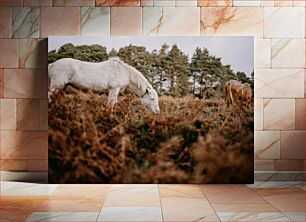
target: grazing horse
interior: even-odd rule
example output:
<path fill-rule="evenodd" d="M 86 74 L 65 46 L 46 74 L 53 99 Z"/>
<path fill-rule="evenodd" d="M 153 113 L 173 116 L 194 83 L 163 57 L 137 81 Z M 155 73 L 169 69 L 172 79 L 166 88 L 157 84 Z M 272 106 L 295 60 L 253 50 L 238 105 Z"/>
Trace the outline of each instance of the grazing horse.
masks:
<path fill-rule="evenodd" d="M 230 105 L 242 103 L 243 104 L 248 108 L 251 106 L 252 98 L 252 94 L 253 96 L 252 90 L 249 84 L 247 83 L 242 83 L 236 80 L 231 80 L 227 82 L 226 82 L 224 86 L 226 98 L 227 105 L 230 106 Z"/>
<path fill-rule="evenodd" d="M 108 102 L 112 110 L 117 101 L 119 92 L 127 87 L 138 96 L 141 97 L 142 104 L 156 114 L 160 113 L 158 101 L 158 94 L 145 77 L 137 70 L 133 67 L 125 63 L 115 56 L 106 61 L 97 63 L 87 62 L 82 61 L 70 58 L 61 59 L 49 65 L 48 74 L 49 72 L 49 90 L 48 95 L 49 99 L 53 92 L 57 89 L 62 88 L 67 84 L 71 84 L 76 87 L 82 89 L 89 89 L 95 92 L 103 92 L 108 91 Z"/>

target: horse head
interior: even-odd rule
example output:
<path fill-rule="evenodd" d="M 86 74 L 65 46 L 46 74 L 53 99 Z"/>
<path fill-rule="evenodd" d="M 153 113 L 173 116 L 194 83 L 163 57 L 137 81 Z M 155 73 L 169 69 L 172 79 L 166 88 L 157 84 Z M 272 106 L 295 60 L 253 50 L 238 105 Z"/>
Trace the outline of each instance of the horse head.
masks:
<path fill-rule="evenodd" d="M 145 92 L 141 97 L 141 101 L 143 105 L 149 109 L 154 113 L 158 115 L 159 113 L 160 115 L 160 110 L 158 100 L 158 95 L 155 89 L 154 89 L 150 87 L 148 89 L 147 87 Z"/>

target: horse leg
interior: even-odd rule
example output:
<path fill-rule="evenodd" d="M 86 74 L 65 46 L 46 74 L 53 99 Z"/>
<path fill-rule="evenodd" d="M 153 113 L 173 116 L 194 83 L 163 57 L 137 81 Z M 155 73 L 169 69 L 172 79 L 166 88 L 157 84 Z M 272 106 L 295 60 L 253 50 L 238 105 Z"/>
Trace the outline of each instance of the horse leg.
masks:
<path fill-rule="evenodd" d="M 117 103 L 117 99 L 120 91 L 120 89 L 118 86 L 117 88 L 113 88 L 109 90 L 108 97 L 108 104 L 110 107 L 111 112 L 113 112 L 113 108 L 116 103 Z"/>

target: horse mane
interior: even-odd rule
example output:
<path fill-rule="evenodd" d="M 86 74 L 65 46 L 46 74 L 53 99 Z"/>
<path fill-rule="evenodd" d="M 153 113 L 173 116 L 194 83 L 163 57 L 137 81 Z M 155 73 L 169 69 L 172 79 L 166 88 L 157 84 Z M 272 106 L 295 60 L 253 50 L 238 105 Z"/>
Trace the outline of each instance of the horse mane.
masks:
<path fill-rule="evenodd" d="M 139 95 L 143 94 L 147 88 L 153 88 L 152 86 L 142 73 L 132 66 L 128 64 L 123 61 L 118 57 L 113 57 L 108 60 L 111 61 L 117 62 L 120 64 L 128 71 L 129 77 L 129 78 L 135 89 L 135 90 L 139 90 Z M 136 91 L 135 93 L 137 93 Z"/>

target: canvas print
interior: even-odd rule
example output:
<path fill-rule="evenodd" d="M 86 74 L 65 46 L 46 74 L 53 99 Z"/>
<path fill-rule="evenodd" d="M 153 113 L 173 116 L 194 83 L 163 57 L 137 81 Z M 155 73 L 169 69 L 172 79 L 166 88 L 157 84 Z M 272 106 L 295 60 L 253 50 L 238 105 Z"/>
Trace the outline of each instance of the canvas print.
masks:
<path fill-rule="evenodd" d="M 49 183 L 249 183 L 253 183 L 254 127 L 254 90 L 253 37 L 244 36 L 230 37 L 89 37 L 52 36 L 48 39 L 49 83 L 48 89 L 49 135 Z"/>

